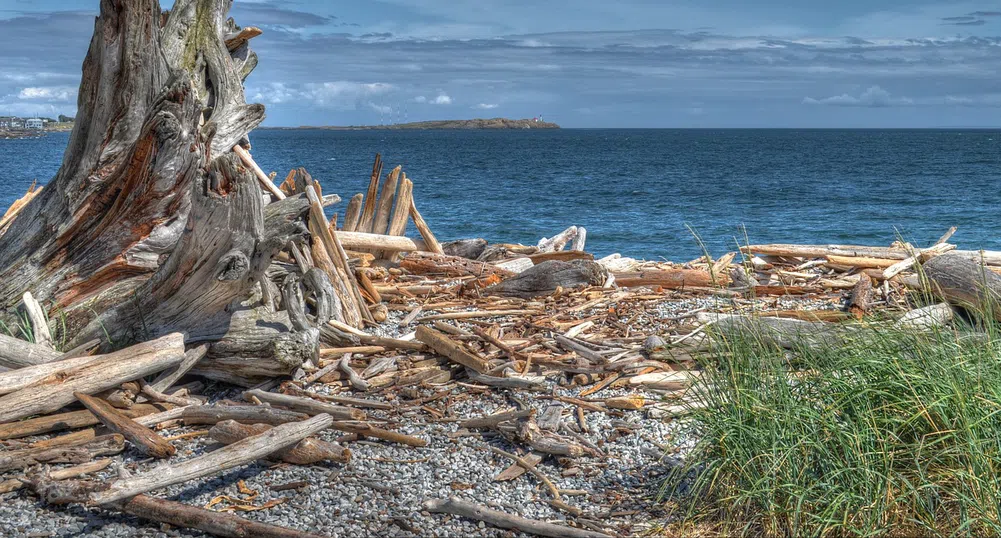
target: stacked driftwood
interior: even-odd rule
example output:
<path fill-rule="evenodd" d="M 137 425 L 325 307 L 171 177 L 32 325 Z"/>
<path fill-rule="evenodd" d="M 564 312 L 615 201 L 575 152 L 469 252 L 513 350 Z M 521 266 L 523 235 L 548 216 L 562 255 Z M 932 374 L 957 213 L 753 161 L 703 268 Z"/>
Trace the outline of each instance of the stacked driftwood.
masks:
<path fill-rule="evenodd" d="M 246 104 L 242 84 L 258 62 L 248 42 L 262 31 L 228 20 L 225 0 L 177 0 L 167 13 L 153 0 L 103 1 L 81 83 L 80 113 L 59 174 L 44 188 L 33 188 L 0 219 L 0 318 L 9 336 L 0 336 L 0 468 L 3 492 L 27 487 L 52 504 L 81 503 L 226 536 L 302 536 L 295 532 L 144 495 L 265 457 L 297 464 L 348 461 L 348 442 L 367 438 L 419 448 L 429 441 L 398 431 L 415 412 L 430 420 L 459 422 L 459 435 L 491 435 L 505 439 L 523 453 L 493 451 L 512 462 L 499 481 L 530 473 L 550 491 L 550 504 L 576 521 L 578 528 L 544 524 L 455 500 L 429 501 L 427 510 L 450 512 L 518 530 L 560 536 L 602 536 L 593 514 L 584 514 L 535 466 L 549 457 L 569 472 L 581 458 L 602 458 L 604 450 L 583 438 L 590 412 L 614 415 L 642 409 L 658 419 L 691 411 L 685 395 L 698 374 L 694 357 L 704 346 L 711 326 L 724 331 L 766 326 L 779 346 L 795 338 L 832 338 L 848 319 L 882 320 L 921 330 L 950 323 L 953 307 L 918 302 L 934 295 L 956 306 L 999 313 L 1001 253 L 957 251 L 947 235 L 926 249 L 900 243 L 885 247 L 762 245 L 682 264 L 643 262 L 615 255 L 597 259 L 585 251 L 587 230 L 575 226 L 533 245 L 491 244 L 479 238 L 440 244 L 417 208 L 413 181 L 398 166 L 385 174 L 378 156 L 366 192 L 352 197 L 342 217 L 328 219 L 324 209 L 337 203 L 304 169 L 294 169 L 278 187 L 254 160 L 247 134 L 264 119 L 263 106 Z M 176 463 L 175 445 L 157 430 L 177 423 L 210 428 L 206 434 L 226 448 Z M 78 478 L 111 465 L 109 457 L 127 450 L 165 461 L 160 468 L 102 483 Z M 490 392 L 517 394 L 511 409 L 486 417 L 457 417 L 446 403 Z M 244 388 L 241 400 L 205 405 L 206 379 Z M 313 437 L 326 428 L 342 432 L 339 443 Z M 553 385 L 577 389 L 574 397 L 555 395 Z M 664 303 L 690 305 L 665 316 Z M 411 222 L 421 239 L 405 236 Z"/>

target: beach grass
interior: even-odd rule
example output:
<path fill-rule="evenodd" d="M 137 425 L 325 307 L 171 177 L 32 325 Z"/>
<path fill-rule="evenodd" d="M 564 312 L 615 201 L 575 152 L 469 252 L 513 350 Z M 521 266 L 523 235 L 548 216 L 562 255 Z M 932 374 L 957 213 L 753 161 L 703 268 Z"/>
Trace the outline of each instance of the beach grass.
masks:
<path fill-rule="evenodd" d="M 691 392 L 694 411 L 691 424 L 696 444 L 662 490 L 674 512 L 674 532 L 712 529 L 712 534 L 791 536 L 972 536 L 1001 534 L 1001 349 L 996 322 L 972 321 L 966 328 L 918 334 L 871 324 L 838 345 L 782 350 L 765 344 L 753 334 L 715 338 L 711 351 L 703 359 L 704 375 Z"/>

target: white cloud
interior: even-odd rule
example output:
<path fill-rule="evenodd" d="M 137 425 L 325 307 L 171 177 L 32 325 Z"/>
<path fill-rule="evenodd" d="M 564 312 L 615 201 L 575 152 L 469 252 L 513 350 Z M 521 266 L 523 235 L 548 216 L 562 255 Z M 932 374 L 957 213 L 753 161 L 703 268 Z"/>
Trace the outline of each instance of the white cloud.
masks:
<path fill-rule="evenodd" d="M 863 107 L 876 107 L 909 106 L 915 104 L 912 99 L 904 97 L 894 97 L 887 91 L 878 86 L 871 86 L 857 97 L 846 93 L 840 95 L 819 99 L 808 97 L 803 100 L 803 104 L 816 105 L 846 106 Z"/>
<path fill-rule="evenodd" d="M 304 103 L 333 109 L 348 110 L 357 109 L 361 106 L 367 106 L 371 105 L 368 99 L 390 93 L 396 89 L 393 85 L 379 82 L 373 83 L 363 83 L 348 81 L 335 81 L 319 83 L 308 83 L 298 87 L 294 87 L 281 83 L 271 83 L 247 94 L 251 96 L 250 101 L 274 105 Z"/>
<path fill-rule="evenodd" d="M 37 100 L 61 102 L 68 102 L 74 99 L 77 92 L 76 88 L 61 86 L 56 86 L 52 87 L 27 87 L 20 90 L 18 98 L 22 100 Z"/>
<path fill-rule="evenodd" d="M 451 97 L 444 93 L 441 93 L 430 103 L 438 105 L 450 105 L 453 101 Z"/>
<path fill-rule="evenodd" d="M 367 106 L 373 110 L 382 114 L 387 114 L 392 112 L 392 107 L 385 105 L 379 105 L 375 103 L 369 102 L 368 101 Z"/>
<path fill-rule="evenodd" d="M 417 103 L 425 103 L 427 102 L 427 98 L 425 96 L 421 95 L 414 98 L 414 101 Z"/>
<path fill-rule="evenodd" d="M 498 104 L 494 104 L 480 103 L 473 107 L 473 108 L 483 110 L 495 109 L 499 106 Z"/>

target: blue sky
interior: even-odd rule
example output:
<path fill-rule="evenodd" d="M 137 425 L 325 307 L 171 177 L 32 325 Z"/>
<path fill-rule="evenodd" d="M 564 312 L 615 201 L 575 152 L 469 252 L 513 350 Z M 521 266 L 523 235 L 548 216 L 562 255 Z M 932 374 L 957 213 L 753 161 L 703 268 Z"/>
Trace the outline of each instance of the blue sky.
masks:
<path fill-rule="evenodd" d="M 252 42 L 262 61 L 247 83 L 247 100 L 267 105 L 267 125 L 344 125 L 475 117 L 544 117 L 568 127 L 993 127 L 1001 125 L 1001 1 L 921 1 L 713 0 L 580 0 L 559 2 L 543 0 L 299 0 L 235 0 L 233 15 L 239 24 L 260 26 L 266 32 Z M 99 0 L 0 0 L 0 114 L 49 115 L 74 113 L 80 68 L 90 37 Z"/>

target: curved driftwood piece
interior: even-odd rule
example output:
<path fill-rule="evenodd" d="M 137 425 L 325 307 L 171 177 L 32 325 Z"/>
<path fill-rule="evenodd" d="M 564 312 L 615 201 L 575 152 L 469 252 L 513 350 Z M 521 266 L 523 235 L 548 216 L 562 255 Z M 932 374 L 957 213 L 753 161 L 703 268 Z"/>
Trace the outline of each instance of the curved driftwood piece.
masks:
<path fill-rule="evenodd" d="M 477 521 L 482 521 L 493 526 L 505 529 L 509 529 L 532 535 L 556 538 L 613 538 L 608 534 L 534 520 L 492 509 L 453 497 L 447 499 L 436 499 L 428 500 L 423 503 L 423 509 L 433 513 L 446 513 L 463 517 Z"/>
<path fill-rule="evenodd" d="M 40 380 L 16 392 L 0 397 L 0 423 L 14 421 L 31 415 L 52 412 L 75 401 L 74 392 L 93 394 L 166 369 L 182 362 L 184 358 L 184 348 L 183 335 L 175 333 L 104 356 L 100 359 L 70 370 L 62 371 Z"/>
<path fill-rule="evenodd" d="M 728 337 L 742 335 L 758 339 L 763 342 L 787 349 L 792 349 L 802 345 L 814 346 L 818 345 L 837 346 L 855 331 L 850 327 L 833 323 L 805 321 L 796 319 L 722 314 L 699 312 L 696 319 L 700 322 L 713 324 L 707 330 Z"/>
<path fill-rule="evenodd" d="M 325 441 L 310 437 L 302 440 L 293 446 L 276 452 L 273 457 L 287 463 L 299 465 L 307 465 L 323 461 L 346 463 L 350 461 L 351 452 L 336 443 Z M 244 424 L 230 420 L 217 424 L 209 430 L 209 435 L 213 440 L 225 444 L 231 444 L 251 436 L 260 434 L 274 427 L 266 424 Z"/>
<path fill-rule="evenodd" d="M 514 277 L 484 289 L 484 294 L 530 298 L 554 293 L 558 288 L 569 289 L 581 286 L 602 286 L 608 278 L 608 272 L 600 265 L 593 261 L 577 260 L 568 262 L 556 261 L 549 261 L 538 264 Z"/>
<path fill-rule="evenodd" d="M 978 313 L 992 314 L 997 319 L 1001 320 L 1001 277 L 988 269 L 983 264 L 964 255 L 953 252 L 941 255 L 931 259 L 923 264 L 923 271 L 929 282 L 931 291 L 949 303 Z"/>

